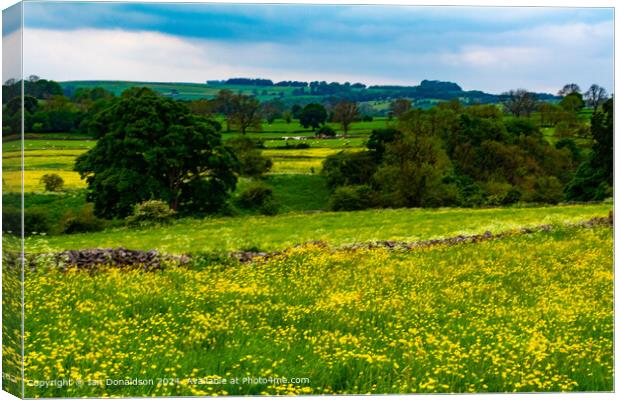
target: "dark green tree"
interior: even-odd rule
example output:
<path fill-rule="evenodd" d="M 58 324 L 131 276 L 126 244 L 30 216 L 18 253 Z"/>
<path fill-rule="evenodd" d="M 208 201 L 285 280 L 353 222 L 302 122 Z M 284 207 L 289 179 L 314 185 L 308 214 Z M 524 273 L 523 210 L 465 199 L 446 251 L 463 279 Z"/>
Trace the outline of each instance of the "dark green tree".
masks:
<path fill-rule="evenodd" d="M 96 215 L 107 218 L 124 217 L 130 214 L 134 205 L 147 200 L 157 199 L 166 201 L 173 210 L 183 212 L 213 212 L 223 205 L 236 184 L 236 163 L 233 155 L 223 146 L 217 124 L 195 116 L 180 102 L 165 98 L 146 88 L 131 88 L 124 92 L 119 100 L 98 114 L 89 126 L 98 140 L 94 148 L 77 158 L 75 169 L 88 184 L 87 199 L 94 203 Z"/>
<path fill-rule="evenodd" d="M 611 196 L 613 183 L 613 99 L 609 99 L 603 104 L 602 111 L 594 113 L 591 119 L 591 132 L 594 143 L 590 154 L 587 160 L 582 163 L 577 170 L 574 177 L 565 188 L 565 193 L 568 200 L 580 201 L 601 200 Z"/>
<path fill-rule="evenodd" d="M 325 108 L 320 104 L 312 103 L 305 106 L 299 113 L 299 120 L 301 125 L 305 128 L 311 127 L 313 131 L 320 127 L 320 126 L 324 124 L 327 118 L 327 112 Z"/>

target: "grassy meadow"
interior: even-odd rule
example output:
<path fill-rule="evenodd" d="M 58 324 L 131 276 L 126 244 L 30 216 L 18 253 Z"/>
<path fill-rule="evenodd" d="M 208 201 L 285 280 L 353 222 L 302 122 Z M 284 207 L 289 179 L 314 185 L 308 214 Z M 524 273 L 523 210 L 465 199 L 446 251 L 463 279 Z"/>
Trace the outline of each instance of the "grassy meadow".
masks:
<path fill-rule="evenodd" d="M 26 272 L 26 325 L 25 372 L 27 397 L 165 396 L 216 395 L 583 391 L 611 391 L 613 387 L 613 230 L 609 227 L 575 227 L 580 222 L 610 214 L 612 203 L 485 208 L 389 209 L 342 212 L 326 212 L 330 193 L 320 172 L 323 159 L 340 151 L 361 151 L 372 129 L 387 127 L 393 122 L 380 118 L 354 124 L 347 138 L 315 139 L 311 130 L 279 120 L 248 136 L 265 140 L 262 153 L 273 160 L 273 168 L 264 178 L 280 208 L 277 216 L 262 216 L 249 212 L 203 218 L 181 218 L 165 226 L 129 227 L 117 220 L 101 232 L 28 236 L 25 252 L 42 256 L 66 250 L 118 247 L 194 256 L 188 264 L 153 272 L 107 269 L 93 273 L 59 270 L 44 262 Z M 56 135 L 29 135 L 24 144 L 24 198 L 26 210 L 44 210 L 53 221 L 60 221 L 68 211 L 81 209 L 85 202 L 85 184 L 73 170 L 74 158 L 96 145 L 93 139 Z M 442 245 L 408 251 L 346 250 L 341 246 L 382 240 L 417 241 L 486 233 L 514 232 L 505 238 L 452 246 Z M 3 142 L 3 197 L 8 204 L 19 202 L 21 142 Z M 282 251 L 271 259 L 240 263 L 224 256 L 233 251 Z M 57 173 L 65 180 L 62 192 L 45 192 L 39 178 L 48 173 Z M 68 386 L 40 386 L 48 379 L 69 379 L 81 383 Z M 550 231 L 519 235 L 518 228 L 551 225 Z M 252 183 L 248 178 L 240 178 L 234 196 Z M 203 96 L 189 85 L 180 88 L 185 96 Z M 240 134 L 223 133 L 224 141 Z M 6 288 L 16 283 L 5 279 Z M 139 378 L 138 384 L 123 380 Z"/>
<path fill-rule="evenodd" d="M 205 263 L 153 272 L 111 270 L 93 274 L 43 269 L 26 273 L 26 378 L 35 384 L 52 376 L 84 383 L 65 387 L 26 387 L 26 396 L 58 397 L 304 394 L 559 391 L 610 391 L 613 387 L 613 281 L 612 230 L 608 228 L 579 229 L 571 228 L 511 237 L 474 244 L 434 247 L 403 253 L 380 250 L 330 251 L 311 245 L 293 249 L 266 262 L 243 264 Z M 140 378 L 144 384 L 117 384 L 128 378 Z M 250 381 L 263 376 L 265 381 Z"/>
<path fill-rule="evenodd" d="M 100 232 L 52 236 L 33 236 L 27 239 L 26 246 L 36 251 L 47 249 L 56 250 L 122 246 L 146 250 L 157 249 L 168 253 L 179 254 L 207 251 L 261 250 L 274 251 L 311 241 L 320 240 L 334 246 L 381 240 L 416 241 L 488 232 L 498 233 L 524 227 L 534 227 L 542 224 L 565 225 L 607 215 L 611 208 L 611 204 L 522 208 L 464 209 L 449 208 L 433 210 L 422 209 L 373 210 L 346 212 L 291 213 L 275 216 L 249 216 L 196 219 L 183 219 L 166 226 L 137 229 L 123 227 L 113 228 Z"/>

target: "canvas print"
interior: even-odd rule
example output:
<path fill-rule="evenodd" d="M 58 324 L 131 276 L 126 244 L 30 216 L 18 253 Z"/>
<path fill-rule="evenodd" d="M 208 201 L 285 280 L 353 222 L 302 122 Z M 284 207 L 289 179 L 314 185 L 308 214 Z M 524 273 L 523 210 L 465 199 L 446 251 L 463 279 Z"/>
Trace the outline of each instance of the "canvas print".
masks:
<path fill-rule="evenodd" d="M 3 11 L 2 162 L 3 389 L 19 397 L 88 397 L 559 392 L 613 392 L 613 339 L 613 8 L 257 4 L 23 1 Z"/>

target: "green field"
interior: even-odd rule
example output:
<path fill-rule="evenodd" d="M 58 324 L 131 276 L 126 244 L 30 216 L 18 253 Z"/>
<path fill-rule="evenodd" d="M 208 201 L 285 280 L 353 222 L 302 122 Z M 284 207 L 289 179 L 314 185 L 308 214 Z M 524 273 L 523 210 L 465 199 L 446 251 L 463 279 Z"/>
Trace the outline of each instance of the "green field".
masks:
<path fill-rule="evenodd" d="M 351 212 L 326 212 L 318 214 L 293 213 L 271 217 L 259 216 L 226 217 L 199 219 L 181 219 L 168 226 L 141 229 L 115 228 L 101 232 L 47 237 L 29 237 L 25 244 L 33 251 L 39 251 L 123 246 L 127 248 L 148 250 L 153 249 L 176 254 L 206 251 L 221 251 L 255 249 L 272 251 L 315 240 L 324 241 L 334 246 L 377 240 L 400 240 L 413 241 L 467 234 L 475 234 L 489 231 L 496 233 L 526 226 L 536 226 L 542 224 L 565 224 L 607 215 L 611 209 L 611 204 L 524 208 L 468 209 L 420 209 L 374 210 Z"/>
<path fill-rule="evenodd" d="M 384 250 L 330 251 L 312 245 L 292 250 L 265 263 L 235 264 L 201 263 L 155 272 L 110 270 L 92 274 L 43 268 L 26 272 L 26 378 L 32 385 L 51 376 L 94 383 L 59 388 L 26 386 L 26 397 L 148 396 L 367 393 L 613 391 L 613 279 L 612 228 L 580 228 L 515 236 L 476 244 L 431 248 L 402 254 Z M 251 377 L 289 379 L 288 383 L 246 383 L 241 379 Z M 112 383 L 134 377 L 144 380 L 142 385 Z M 117 236 L 122 245 L 133 239 L 121 234 Z M 184 241 L 176 235 L 165 240 Z M 422 219 L 410 229 L 425 225 Z"/>

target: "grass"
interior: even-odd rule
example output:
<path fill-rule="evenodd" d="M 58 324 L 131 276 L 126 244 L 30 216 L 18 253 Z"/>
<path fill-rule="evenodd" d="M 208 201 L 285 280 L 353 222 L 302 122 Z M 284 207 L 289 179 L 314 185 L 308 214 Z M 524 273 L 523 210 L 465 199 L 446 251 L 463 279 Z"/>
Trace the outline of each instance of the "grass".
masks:
<path fill-rule="evenodd" d="M 328 212 L 317 214 L 287 214 L 270 217 L 255 216 L 227 217 L 200 219 L 182 219 L 169 226 L 142 229 L 114 228 L 102 232 L 45 237 L 30 237 L 25 243 L 30 252 L 39 251 L 49 248 L 56 250 L 122 246 L 133 249 L 154 249 L 175 254 L 208 251 L 223 251 L 256 248 L 264 250 L 278 250 L 308 241 L 323 240 L 334 246 L 351 243 L 379 240 L 403 240 L 412 241 L 489 231 L 495 233 L 520 227 L 574 222 L 607 215 L 612 208 L 611 204 L 597 204 L 527 208 L 459 209 L 420 209 L 370 210 L 354 212 Z"/>
<path fill-rule="evenodd" d="M 78 210 L 85 204 L 85 191 L 67 191 L 55 193 L 45 192 L 30 192 L 24 193 L 24 207 L 27 209 L 44 210 L 51 222 L 57 222 L 61 220 L 69 210 Z M 3 196 L 3 205 L 8 205 L 19 206 L 21 197 L 19 193 L 5 193 Z"/>
<path fill-rule="evenodd" d="M 72 170 L 74 165 L 76 156 L 80 154 L 77 153 L 67 154 L 64 151 L 63 154 L 34 156 L 29 154 L 24 160 L 24 169 L 27 170 L 52 169 L 56 169 L 70 171 Z M 5 156 L 3 159 L 3 170 L 7 171 L 10 170 L 21 170 L 22 165 L 22 161 L 21 157 L 9 157 Z"/>
<path fill-rule="evenodd" d="M 263 183 L 273 190 L 274 199 L 278 205 L 278 211 L 280 214 L 292 212 L 301 212 L 323 210 L 327 209 L 327 204 L 330 193 L 327 187 L 324 177 L 320 175 L 276 174 L 271 174 L 262 179 Z M 235 191 L 232 196 L 233 200 L 231 204 L 236 205 L 235 199 L 250 185 L 253 179 L 245 178 L 240 178 Z M 248 210 L 237 207 L 234 210 L 242 216 L 259 215 L 259 210 Z"/>
<path fill-rule="evenodd" d="M 91 148 L 96 144 L 96 140 L 57 140 L 53 139 L 47 140 L 30 139 L 24 141 L 24 150 L 46 150 L 69 149 L 78 149 L 87 150 Z M 21 151 L 21 141 L 9 141 L 2 143 L 2 148 L 3 154 L 6 152 Z"/>
<path fill-rule="evenodd" d="M 84 381 L 83 385 L 41 388 L 26 386 L 26 397 L 57 397 L 321 394 L 396 393 L 613 391 L 613 279 L 612 228 L 578 229 L 573 228 L 450 247 L 443 246 L 402 253 L 383 250 L 329 251 L 312 245 L 292 250 L 265 263 L 238 265 L 200 264 L 151 273 L 113 270 L 92 274 L 72 271 L 65 273 L 46 268 L 26 272 L 26 380 L 69 379 Z M 304 379 L 294 383 L 244 383 L 243 377 Z M 106 385 L 106 379 L 140 377 L 146 385 Z M 189 379 L 207 379 L 228 381 L 224 384 L 192 384 Z M 158 378 L 170 378 L 170 384 L 158 384 Z M 239 377 L 239 384 L 229 383 Z"/>
<path fill-rule="evenodd" d="M 274 189 L 274 197 L 279 205 L 279 212 L 283 213 L 300 211 L 321 210 L 325 210 L 327 206 L 327 202 L 330 194 L 323 176 L 317 175 L 272 174 L 266 178 L 266 183 Z"/>
<path fill-rule="evenodd" d="M 262 130 L 258 131 L 250 129 L 247 134 L 249 137 L 273 139 L 281 139 L 282 136 L 315 136 L 315 133 L 309 128 L 302 127 L 297 120 L 293 120 L 290 124 L 283 120 L 277 119 L 271 125 L 263 121 Z M 367 135 L 371 133 L 373 129 L 382 129 L 387 127 L 394 123 L 389 121 L 384 117 L 377 117 L 370 121 L 361 121 L 355 122 L 349 127 L 348 135 Z M 333 128 L 339 136 L 344 134 L 340 124 L 328 121 L 327 125 Z M 224 133 L 223 138 L 238 136 L 240 133 L 234 131 L 229 133 Z M 219 119 L 223 126 L 225 126 L 225 121 Z"/>

